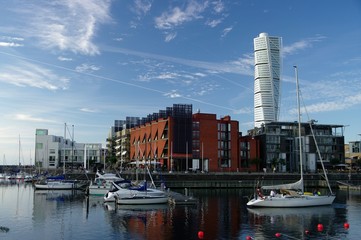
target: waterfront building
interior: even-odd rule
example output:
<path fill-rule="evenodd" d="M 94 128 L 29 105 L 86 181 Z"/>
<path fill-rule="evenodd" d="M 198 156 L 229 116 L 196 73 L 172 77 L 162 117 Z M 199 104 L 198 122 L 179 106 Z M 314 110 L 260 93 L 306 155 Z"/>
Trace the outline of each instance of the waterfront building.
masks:
<path fill-rule="evenodd" d="M 254 55 L 255 65 L 254 88 L 254 125 L 258 128 L 262 126 L 262 124 L 278 121 L 279 115 L 280 89 L 282 58 L 281 59 L 282 40 L 280 37 L 270 36 L 266 33 L 261 33 L 258 37 L 254 38 Z"/>
<path fill-rule="evenodd" d="M 251 134 L 244 136 L 240 135 L 239 140 L 239 158 L 241 166 L 241 170 L 244 171 L 260 171 L 261 162 L 260 149 L 260 138 L 255 137 L 253 134 Z"/>
<path fill-rule="evenodd" d="M 102 147 L 101 143 L 78 143 L 70 139 L 66 139 L 62 136 L 48 135 L 48 129 L 36 129 L 35 138 L 35 166 L 39 168 L 46 169 L 55 169 L 63 166 L 64 162 L 66 167 L 69 166 L 75 167 L 84 166 L 89 166 L 89 164 L 100 163 L 101 161 Z"/>
<path fill-rule="evenodd" d="M 348 166 L 350 166 L 358 168 L 360 167 L 361 153 L 361 141 L 351 141 L 347 144 L 345 144 L 345 163 L 350 165 Z"/>
<path fill-rule="evenodd" d="M 130 158 L 129 145 L 129 130 L 133 127 L 138 125 L 141 123 L 141 119 L 138 117 L 131 117 L 127 116 L 125 120 L 114 120 L 114 126 L 111 127 L 106 140 L 107 141 L 106 145 L 107 149 L 107 155 L 106 157 L 108 161 L 113 162 L 117 162 L 118 165 L 120 165 L 122 161 L 129 162 Z"/>
<path fill-rule="evenodd" d="M 194 114 L 192 112 L 192 105 L 186 104 L 174 104 L 173 107 L 169 107 L 165 110 L 161 110 L 157 113 L 151 114 L 141 120 L 141 124 L 130 129 L 130 159 L 133 165 L 146 162 L 151 164 L 152 168 L 161 166 L 165 171 L 201 171 L 205 172 L 228 171 L 240 171 L 238 139 L 239 133 L 239 125 L 238 121 L 231 120 L 230 116 L 226 116 L 219 119 L 216 118 L 216 114 L 202 113 L 198 112 Z"/>
<path fill-rule="evenodd" d="M 162 166 L 163 170 L 174 171 L 178 171 L 185 170 L 187 164 L 186 160 L 187 158 L 191 159 L 192 125 L 192 105 L 188 104 L 174 104 L 173 107 L 167 107 L 166 110 L 160 110 L 159 113 L 154 113 L 142 119 L 140 125 L 131 128 L 130 133 L 130 159 L 134 162 L 145 162 L 156 164 L 156 167 Z"/>
<path fill-rule="evenodd" d="M 239 137 L 239 125 L 238 121 L 232 120 L 230 116 L 221 117 L 220 119 L 216 119 L 216 114 L 202 113 L 197 113 L 193 114 L 193 133 L 192 154 L 193 152 L 192 168 L 204 171 L 216 172 L 227 171 L 235 172 L 240 170 L 238 137 Z"/>
<path fill-rule="evenodd" d="M 249 136 L 244 139 L 245 141 L 250 138 L 259 140 L 259 144 L 256 153 L 259 157 L 260 161 L 260 169 L 264 168 L 272 171 L 285 172 L 299 172 L 299 145 L 300 140 L 298 136 L 298 122 L 272 122 L 264 124 L 261 128 L 249 131 Z M 325 166 L 328 167 L 345 162 L 344 146 L 343 125 L 316 124 L 313 122 L 311 123 L 301 123 L 301 138 L 303 149 L 303 169 L 307 172 L 316 172 L 321 166 L 320 155 Z M 311 129 L 311 125 L 314 134 L 314 138 Z M 321 155 L 318 154 L 317 147 Z M 316 144 L 314 140 L 315 136 Z"/>
<path fill-rule="evenodd" d="M 116 132 L 115 145 L 115 155 L 118 163 L 121 163 L 122 165 L 125 163 L 130 162 L 130 151 L 129 153 L 130 145 L 130 129 L 125 128 L 120 131 Z"/>

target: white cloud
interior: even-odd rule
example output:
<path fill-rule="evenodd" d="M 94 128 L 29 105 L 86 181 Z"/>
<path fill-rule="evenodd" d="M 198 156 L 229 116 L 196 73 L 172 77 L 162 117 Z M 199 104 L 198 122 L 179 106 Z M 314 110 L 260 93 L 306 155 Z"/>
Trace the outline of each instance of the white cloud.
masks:
<path fill-rule="evenodd" d="M 0 36 L 0 40 L 3 40 L 13 42 L 20 41 L 24 41 L 24 38 L 18 37 L 4 36 Z"/>
<path fill-rule="evenodd" d="M 81 108 L 80 111 L 84 112 L 93 113 L 98 112 L 98 110 L 89 108 L 84 107 L 86 108 Z"/>
<path fill-rule="evenodd" d="M 75 71 L 83 73 L 85 72 L 89 73 L 100 70 L 100 67 L 94 66 L 96 65 L 91 65 L 87 64 L 83 63 L 85 64 L 81 64 L 81 65 L 76 67 L 75 70 Z"/>
<path fill-rule="evenodd" d="M 223 29 L 221 37 L 223 38 L 224 37 L 233 29 L 233 27 L 229 27 L 224 29 Z"/>
<path fill-rule="evenodd" d="M 177 34 L 175 31 L 174 33 L 170 33 L 166 35 L 165 40 L 165 42 L 169 42 L 174 39 L 177 35 Z"/>
<path fill-rule="evenodd" d="M 361 80 L 359 73 L 359 70 L 355 72 L 341 72 L 333 74 L 324 81 L 303 81 L 303 84 L 301 86 L 301 95 L 302 99 L 305 103 L 307 112 L 311 113 L 320 112 L 325 112 L 336 111 L 340 110 L 349 109 L 355 106 L 361 105 L 361 85 L 359 84 Z M 298 111 L 296 109 L 291 109 L 290 113 L 294 114 Z"/>
<path fill-rule="evenodd" d="M 246 115 L 251 114 L 253 113 L 253 108 L 248 107 L 244 107 L 246 108 L 237 109 L 232 112 L 235 114 L 248 114 Z M 253 121 L 252 124 L 254 124 Z"/>
<path fill-rule="evenodd" d="M 0 42 L 0 47 L 22 47 L 23 45 L 24 44 L 20 44 L 12 42 Z"/>
<path fill-rule="evenodd" d="M 224 19 L 214 19 L 212 20 L 207 20 L 205 24 L 208 26 L 212 27 L 213 28 L 220 24 L 223 20 Z"/>
<path fill-rule="evenodd" d="M 55 74 L 50 70 L 34 64 L 26 62 L 19 62 L 18 64 L 14 63 L 11 65 L 6 65 L 0 66 L 0 82 L 11 84 L 23 87 L 27 86 L 51 90 L 66 89 L 68 86 L 69 79 L 59 76 Z"/>
<path fill-rule="evenodd" d="M 174 7 L 174 8 L 167 12 L 162 13 L 161 16 L 155 18 L 155 27 L 163 30 L 172 29 L 184 23 L 189 22 L 195 19 L 199 19 L 202 18 L 201 14 L 205 9 L 207 6 L 207 2 L 203 3 L 199 3 L 195 1 L 189 1 L 184 10 L 178 7 Z"/>
<path fill-rule="evenodd" d="M 173 79 L 179 76 L 178 74 L 174 73 L 163 73 L 161 74 L 155 78 L 159 79 Z"/>
<path fill-rule="evenodd" d="M 212 4 L 214 5 L 213 8 L 216 13 L 220 13 L 223 12 L 224 8 L 225 8 L 224 3 L 220 0 L 216 1 L 213 1 Z"/>
<path fill-rule="evenodd" d="M 29 17 L 27 20 L 30 26 L 26 26 L 25 32 L 31 37 L 39 39 L 39 44 L 44 47 L 49 48 L 54 48 L 66 51 L 70 51 L 83 54 L 90 55 L 98 54 L 99 52 L 98 48 L 92 41 L 99 24 L 111 21 L 109 13 L 110 1 L 106 0 L 89 0 L 87 1 L 77 0 L 71 1 L 39 1 L 32 5 L 28 4 L 26 9 L 19 10 L 24 17 Z"/>
<path fill-rule="evenodd" d="M 206 77 L 207 75 L 206 74 L 197 72 L 198 73 L 193 74 L 196 76 L 201 77 Z"/>
<path fill-rule="evenodd" d="M 60 61 L 72 61 L 73 59 L 72 58 L 68 58 L 61 56 L 59 56 L 58 59 Z"/>
<path fill-rule="evenodd" d="M 147 14 L 150 10 L 152 5 L 151 1 L 147 0 L 134 0 L 134 8 L 131 9 L 134 11 L 139 17 L 139 15 L 143 15 Z"/>
<path fill-rule="evenodd" d="M 348 109 L 354 107 L 352 106 L 360 105 L 361 101 L 361 94 L 357 94 L 357 95 L 347 97 L 343 100 L 339 100 L 331 101 L 326 102 L 326 101 L 313 104 L 310 104 L 301 109 L 302 112 L 305 112 L 306 109 L 308 113 L 310 113 L 329 112 Z M 289 111 L 292 114 L 296 114 L 297 110 L 293 109 Z"/>
<path fill-rule="evenodd" d="M 285 55 L 292 54 L 300 50 L 311 47 L 313 44 L 313 43 L 322 41 L 325 37 L 323 36 L 316 36 L 316 37 L 304 39 L 287 46 L 284 46 L 282 50 L 282 53 Z"/>
<path fill-rule="evenodd" d="M 56 122 L 48 119 L 34 117 L 30 115 L 26 114 L 15 114 L 13 117 L 14 120 L 17 120 L 31 122 L 35 122 L 50 123 L 54 123 Z"/>
<path fill-rule="evenodd" d="M 178 93 L 177 94 L 177 90 L 171 90 L 171 92 L 167 93 L 164 94 L 165 97 L 176 98 L 182 97 L 182 95 Z"/>

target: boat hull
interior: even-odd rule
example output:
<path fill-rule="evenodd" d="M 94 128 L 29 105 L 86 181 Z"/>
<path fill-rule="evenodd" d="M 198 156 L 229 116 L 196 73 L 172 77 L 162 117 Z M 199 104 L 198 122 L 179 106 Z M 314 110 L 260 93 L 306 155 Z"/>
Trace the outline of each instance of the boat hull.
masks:
<path fill-rule="evenodd" d="M 71 190 L 76 188 L 75 183 L 71 182 L 48 182 L 45 184 L 34 184 L 34 185 L 36 189 L 45 190 Z"/>
<path fill-rule="evenodd" d="M 129 188 L 123 188 L 119 187 L 118 186 L 117 191 L 111 191 L 107 192 L 104 196 L 104 201 L 106 202 L 110 202 L 115 201 L 116 203 L 125 205 L 128 204 L 140 205 L 147 204 L 156 204 L 167 203 L 169 198 L 167 193 L 165 191 L 153 188 L 144 189 L 140 190 L 137 190 Z"/>
<path fill-rule="evenodd" d="M 257 198 L 250 200 L 247 204 L 248 207 L 266 207 L 285 208 L 310 207 L 330 205 L 332 204 L 336 196 L 332 195 L 317 196 L 299 195 L 301 196 L 293 197 L 267 197 L 263 199 L 261 198 Z"/>
<path fill-rule="evenodd" d="M 168 198 L 167 196 L 159 197 L 151 197 L 153 196 L 146 197 L 138 196 L 140 197 L 134 196 L 136 197 L 124 198 L 116 198 L 117 204 L 124 205 L 138 205 L 157 204 L 164 204 L 168 202 Z"/>
<path fill-rule="evenodd" d="M 100 196 L 104 196 L 110 189 L 110 187 L 96 186 L 91 185 L 90 187 L 89 185 L 89 195 Z"/>

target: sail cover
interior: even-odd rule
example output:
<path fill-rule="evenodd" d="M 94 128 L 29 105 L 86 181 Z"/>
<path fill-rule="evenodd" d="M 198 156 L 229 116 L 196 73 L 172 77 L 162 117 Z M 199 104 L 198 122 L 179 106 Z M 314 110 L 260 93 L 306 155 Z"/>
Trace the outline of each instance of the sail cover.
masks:
<path fill-rule="evenodd" d="M 263 186 L 260 188 L 265 189 L 269 189 L 267 190 L 275 189 L 273 190 L 282 189 L 292 189 L 297 190 L 302 189 L 303 183 L 303 179 L 300 179 L 299 181 L 292 183 L 287 184 L 283 184 L 267 186 Z"/>

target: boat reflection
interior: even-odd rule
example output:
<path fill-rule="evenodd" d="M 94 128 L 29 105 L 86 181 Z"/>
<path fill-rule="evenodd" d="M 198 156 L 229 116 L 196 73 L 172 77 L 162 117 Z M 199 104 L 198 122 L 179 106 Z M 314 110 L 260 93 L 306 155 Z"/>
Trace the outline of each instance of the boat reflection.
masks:
<path fill-rule="evenodd" d="M 51 201 L 72 201 L 78 199 L 82 199 L 84 198 L 84 194 L 82 191 L 76 190 L 35 190 L 34 193 L 34 199 L 36 199 L 38 201 L 44 200 Z"/>
<path fill-rule="evenodd" d="M 255 236 L 268 238 L 266 237 L 274 236 L 275 233 L 281 233 L 285 236 L 291 236 L 296 239 L 303 239 L 310 235 L 320 237 L 331 236 L 338 232 L 333 224 L 336 219 L 336 213 L 337 209 L 332 206 L 330 206 L 299 208 L 250 208 L 247 209 L 251 225 L 254 230 Z M 326 228 L 322 231 L 319 231 L 318 226 L 320 224 Z"/>
<path fill-rule="evenodd" d="M 155 204 L 135 205 L 123 205 L 107 202 L 105 202 L 104 205 L 105 209 L 109 211 L 116 211 L 120 213 L 122 213 L 129 212 L 127 213 L 136 212 L 145 212 L 150 211 L 167 210 L 170 206 L 167 204 Z"/>
<path fill-rule="evenodd" d="M 170 239 L 168 236 L 169 232 L 165 230 L 170 226 L 165 226 L 164 223 L 167 222 L 169 211 L 170 206 L 167 204 L 160 204 L 138 205 L 121 205 L 113 203 L 104 203 L 104 208 L 109 212 L 107 219 L 114 230 L 114 231 L 125 234 L 124 236 L 120 236 L 120 239 Z M 167 235 L 168 237 L 162 236 L 163 235 Z"/>
<path fill-rule="evenodd" d="M 259 217 L 261 216 L 270 217 L 287 217 L 296 215 L 298 217 L 310 217 L 315 216 L 334 215 L 335 213 L 335 209 L 331 206 L 323 206 L 319 207 L 315 207 L 295 208 L 247 208 L 247 209 L 249 213 Z"/>

